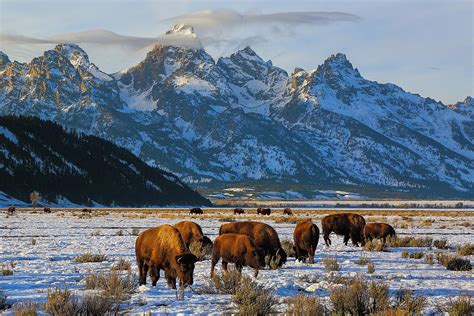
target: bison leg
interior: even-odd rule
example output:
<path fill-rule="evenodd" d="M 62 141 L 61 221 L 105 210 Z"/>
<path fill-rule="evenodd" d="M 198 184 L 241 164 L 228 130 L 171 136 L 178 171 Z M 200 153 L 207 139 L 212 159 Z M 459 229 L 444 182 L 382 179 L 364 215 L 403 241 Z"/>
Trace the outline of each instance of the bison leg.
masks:
<path fill-rule="evenodd" d="M 308 263 L 313 264 L 314 262 L 314 257 L 315 249 L 312 245 L 309 250 L 309 254 Z"/>
<path fill-rule="evenodd" d="M 222 260 L 222 268 L 226 273 L 228 270 L 228 262 L 224 260 Z"/>
<path fill-rule="evenodd" d="M 173 289 L 176 289 L 176 278 L 171 275 L 166 269 L 165 272 L 165 276 L 167 283 L 167 285 Z"/>
<path fill-rule="evenodd" d="M 297 246 L 294 247 L 294 248 L 296 255 L 296 260 L 300 260 L 301 256 L 300 248 Z"/>
<path fill-rule="evenodd" d="M 259 270 L 260 269 L 256 268 L 254 270 L 254 277 L 257 278 L 258 276 Z"/>
<path fill-rule="evenodd" d="M 328 248 L 331 243 L 331 241 L 329 237 L 329 236 L 331 232 L 330 229 L 329 231 L 325 231 L 323 235 L 324 240 L 327 247 L 328 245 Z"/>
<path fill-rule="evenodd" d="M 215 266 L 219 260 L 220 258 L 220 257 L 214 250 L 213 253 L 211 263 L 211 277 L 215 276 L 214 275 L 214 272 Z"/>
<path fill-rule="evenodd" d="M 152 286 L 156 286 L 158 279 L 159 281 L 159 276 L 160 270 L 157 268 L 153 266 L 151 267 L 150 268 L 150 275 L 152 282 Z"/>
<path fill-rule="evenodd" d="M 351 234 L 351 240 L 353 245 L 357 247 L 359 247 L 357 239 L 357 237 Z M 347 241 L 345 243 L 347 246 Z"/>
<path fill-rule="evenodd" d="M 137 259 L 137 263 L 139 272 L 139 285 L 145 285 L 146 283 L 146 278 L 148 271 L 148 267 L 144 261 L 145 260 L 139 259 Z"/>

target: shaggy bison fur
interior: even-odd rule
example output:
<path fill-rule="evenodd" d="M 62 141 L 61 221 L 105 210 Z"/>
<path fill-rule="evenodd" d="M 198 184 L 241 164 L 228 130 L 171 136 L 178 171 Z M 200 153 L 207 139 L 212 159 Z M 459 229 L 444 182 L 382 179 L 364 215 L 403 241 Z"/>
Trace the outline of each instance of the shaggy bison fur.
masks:
<path fill-rule="evenodd" d="M 363 230 L 365 225 L 365 219 L 361 216 L 357 214 L 349 213 L 345 213 L 341 214 L 334 214 L 326 216 L 322 220 L 322 227 L 324 240 L 327 246 L 331 245 L 331 241 L 328 236 L 334 231 L 337 235 L 344 235 L 344 244 L 347 245 L 349 238 L 350 238 L 354 246 L 359 246 L 359 241 L 363 247 L 365 243 L 363 234 Z"/>
<path fill-rule="evenodd" d="M 257 210 L 257 214 L 262 215 L 270 215 L 271 213 L 271 209 L 269 208 L 258 208 Z"/>
<path fill-rule="evenodd" d="M 190 214 L 203 214 L 203 210 L 200 208 L 192 208 L 189 213 Z"/>
<path fill-rule="evenodd" d="M 314 255 L 319 239 L 319 229 L 316 224 L 313 223 L 309 220 L 306 221 L 301 221 L 297 223 L 294 232 L 294 246 L 296 254 L 296 258 L 300 259 L 306 256 L 309 256 L 308 263 L 314 263 Z"/>
<path fill-rule="evenodd" d="M 164 270 L 167 284 L 174 289 L 176 289 L 176 278 L 178 278 L 180 286 L 193 285 L 193 277 L 194 265 L 197 260 L 196 256 L 190 253 L 185 244 L 178 229 L 170 225 L 162 225 L 144 231 L 137 237 L 135 249 L 140 278 L 139 281 L 140 285 L 146 284 L 146 277 L 149 270 L 153 286 L 155 287 L 160 276 L 160 270 Z"/>
<path fill-rule="evenodd" d="M 280 241 L 277 233 L 271 226 L 264 223 L 247 221 L 249 222 L 234 222 L 221 225 L 219 232 L 219 235 L 234 233 L 232 234 L 243 234 L 249 236 L 253 241 L 257 247 L 262 248 L 266 256 L 270 256 L 270 260 L 276 263 L 279 268 L 286 262 L 287 256 L 286 252 L 282 249 Z"/>
<path fill-rule="evenodd" d="M 256 246 L 252 239 L 246 235 L 238 234 L 225 234 L 217 237 L 214 242 L 213 247 L 211 265 L 211 278 L 214 274 L 214 268 L 221 257 L 222 259 L 222 269 L 227 272 L 227 267 L 228 263 L 234 263 L 237 271 L 241 272 L 243 266 L 248 266 L 254 268 L 254 276 L 257 277 L 259 269 L 265 267 L 265 258 L 264 251 Z"/>
<path fill-rule="evenodd" d="M 243 209 L 241 208 L 235 208 L 233 211 L 235 215 L 239 214 L 243 214 L 245 213 Z"/>
<path fill-rule="evenodd" d="M 187 248 L 189 249 L 191 243 L 195 242 L 199 242 L 201 245 L 201 249 L 208 247 L 212 247 L 212 241 L 208 237 L 203 234 L 201 226 L 191 221 L 182 221 L 175 224 L 174 227 L 176 227 L 180 233 Z"/>
<path fill-rule="evenodd" d="M 390 225 L 385 223 L 369 223 L 364 226 L 364 231 L 363 229 L 365 239 L 370 241 L 374 239 L 380 239 L 385 243 L 387 237 L 396 235 L 394 228 Z"/>

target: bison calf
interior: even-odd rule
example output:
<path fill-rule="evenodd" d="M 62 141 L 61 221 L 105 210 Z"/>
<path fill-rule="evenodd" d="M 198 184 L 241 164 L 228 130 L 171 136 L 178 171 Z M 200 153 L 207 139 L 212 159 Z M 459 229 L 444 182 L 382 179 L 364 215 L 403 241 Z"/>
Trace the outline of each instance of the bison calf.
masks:
<path fill-rule="evenodd" d="M 352 241 L 353 245 L 358 246 L 359 241 L 363 246 L 365 243 L 363 234 L 363 230 L 365 225 L 365 219 L 361 216 L 357 214 L 349 213 L 345 213 L 341 214 L 334 214 L 326 216 L 322 219 L 322 225 L 324 241 L 328 247 L 331 243 L 331 239 L 330 241 L 329 236 L 333 231 L 338 235 L 344 235 L 344 244 L 347 245 L 349 239 L 353 240 Z"/>
<path fill-rule="evenodd" d="M 294 235 L 294 244 L 296 255 L 297 260 L 309 254 L 308 263 L 314 263 L 314 255 L 319 239 L 319 229 L 316 225 L 309 220 L 307 221 L 302 221 L 298 222 L 295 228 Z"/>
<path fill-rule="evenodd" d="M 200 208 L 192 208 L 189 213 L 190 214 L 199 214 L 197 215 L 203 214 L 203 210 Z"/>
<path fill-rule="evenodd" d="M 394 228 L 390 225 L 385 223 L 369 223 L 364 226 L 364 231 L 363 229 L 365 240 L 373 241 L 371 240 L 375 239 L 380 239 L 385 243 L 387 237 L 396 235 Z"/>
<path fill-rule="evenodd" d="M 265 258 L 264 251 L 260 248 L 257 247 L 250 237 L 240 234 L 224 234 L 216 238 L 213 245 L 211 265 L 211 278 L 214 274 L 214 268 L 221 257 L 222 259 L 222 269 L 227 272 L 227 267 L 228 263 L 234 263 L 237 271 L 241 272 L 243 266 L 248 266 L 254 269 L 254 276 L 257 277 L 259 269 L 265 267 Z"/>
<path fill-rule="evenodd" d="M 178 278 L 180 286 L 193 285 L 193 277 L 194 265 L 197 260 L 196 256 L 190 253 L 185 244 L 178 229 L 170 225 L 161 225 L 161 226 L 145 230 L 137 237 L 135 250 L 140 279 L 139 281 L 140 285 L 146 284 L 146 277 L 149 270 L 153 286 L 156 286 L 160 276 L 160 270 L 164 270 L 168 286 L 176 290 L 176 278 Z"/>

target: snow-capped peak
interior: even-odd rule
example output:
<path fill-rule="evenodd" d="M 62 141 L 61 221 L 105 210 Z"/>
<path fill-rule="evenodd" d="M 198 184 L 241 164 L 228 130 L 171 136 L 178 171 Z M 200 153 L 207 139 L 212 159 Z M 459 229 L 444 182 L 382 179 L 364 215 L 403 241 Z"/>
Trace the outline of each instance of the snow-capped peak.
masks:
<path fill-rule="evenodd" d="M 233 54 L 232 54 L 235 58 L 235 56 L 239 56 L 244 59 L 257 61 L 260 62 L 264 62 L 262 58 L 259 56 L 257 54 L 250 46 L 246 46 L 246 47 L 240 50 Z"/>
<path fill-rule="evenodd" d="M 2 67 L 6 65 L 6 64 L 10 62 L 9 58 L 6 54 L 1 51 L 0 52 L 0 67 Z"/>
<path fill-rule="evenodd" d="M 185 24 L 176 24 L 172 29 L 166 32 L 166 35 L 170 35 L 173 34 L 189 36 L 193 37 L 197 37 L 194 31 L 194 30 L 193 26 Z"/>
<path fill-rule="evenodd" d="M 89 65 L 89 59 L 87 53 L 81 48 L 78 45 L 74 44 L 58 44 L 55 48 L 56 51 L 67 58 L 70 61 L 72 65 L 76 67 L 80 65 L 87 66 Z"/>

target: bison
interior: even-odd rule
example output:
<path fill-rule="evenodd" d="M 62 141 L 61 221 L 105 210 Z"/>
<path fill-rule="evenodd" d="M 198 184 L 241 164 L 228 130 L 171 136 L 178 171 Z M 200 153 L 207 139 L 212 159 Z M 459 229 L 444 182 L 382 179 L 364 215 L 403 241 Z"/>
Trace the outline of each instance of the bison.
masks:
<path fill-rule="evenodd" d="M 89 209 L 85 208 L 81 210 L 83 211 L 81 212 L 86 213 L 91 213 L 93 212 Z"/>
<path fill-rule="evenodd" d="M 263 249 L 265 256 L 270 256 L 270 260 L 276 263 L 279 268 L 286 262 L 287 256 L 281 245 L 278 235 L 272 227 L 264 223 L 247 221 L 249 222 L 234 222 L 221 225 L 219 232 L 219 235 L 234 233 L 232 234 L 243 234 L 248 236 L 252 239 L 256 246 Z"/>
<path fill-rule="evenodd" d="M 257 214 L 264 215 L 270 215 L 271 213 L 271 209 L 269 208 L 258 208 L 257 210 Z"/>
<path fill-rule="evenodd" d="M 208 237 L 203 234 L 201 226 L 191 221 L 182 221 L 175 224 L 174 227 L 176 227 L 180 233 L 187 248 L 190 249 L 190 245 L 194 242 L 200 244 L 200 249 L 202 250 L 208 248 L 212 248 L 212 241 Z"/>
<path fill-rule="evenodd" d="M 298 222 L 295 228 L 293 238 L 294 236 L 294 246 L 296 254 L 296 259 L 300 259 L 305 256 L 309 254 L 308 262 L 313 264 L 314 260 L 314 255 L 319 239 L 319 229 L 316 224 L 312 223 L 310 220 Z"/>
<path fill-rule="evenodd" d="M 359 241 L 364 247 L 365 242 L 363 234 L 363 230 L 365 225 L 365 219 L 361 216 L 357 214 L 349 213 L 345 213 L 341 214 L 334 214 L 326 216 L 322 220 L 322 227 L 324 240 L 327 246 L 331 245 L 331 241 L 328 236 L 334 231 L 337 235 L 344 235 L 344 244 L 347 245 L 349 238 L 352 240 L 353 245 L 358 246 Z"/>
<path fill-rule="evenodd" d="M 155 286 L 160 276 L 160 270 L 164 270 L 167 284 L 174 289 L 176 289 L 176 278 L 178 278 L 180 286 L 186 287 L 193 284 L 193 277 L 194 265 L 198 258 L 190 253 L 178 229 L 170 225 L 165 224 L 157 227 L 148 229 L 144 231 L 137 237 L 135 250 L 139 274 L 139 281 L 140 285 L 146 284 L 146 277 L 149 270 L 153 286 Z"/>
<path fill-rule="evenodd" d="M 15 205 L 10 206 L 7 210 L 7 214 L 9 215 L 13 215 L 15 213 L 16 209 Z"/>
<path fill-rule="evenodd" d="M 203 210 L 200 208 L 192 208 L 189 213 L 190 214 L 203 214 Z"/>
<path fill-rule="evenodd" d="M 385 243 L 387 237 L 396 235 L 394 228 L 390 225 L 385 223 L 369 223 L 364 226 L 364 227 L 363 231 L 366 242 L 367 240 L 371 241 L 376 238 L 376 239 L 380 239 Z"/>
<path fill-rule="evenodd" d="M 236 208 L 233 210 L 234 214 L 235 215 L 239 214 L 243 214 L 245 213 L 243 209 L 241 208 Z"/>
<path fill-rule="evenodd" d="M 283 211 L 283 215 L 293 215 L 292 210 L 289 208 L 285 208 Z"/>
<path fill-rule="evenodd" d="M 51 209 L 48 207 L 46 207 L 43 209 L 44 213 L 51 213 Z"/>
<path fill-rule="evenodd" d="M 213 247 L 211 265 L 211 278 L 214 274 L 214 268 L 221 257 L 222 259 L 222 269 L 227 272 L 227 266 L 229 262 L 234 263 L 237 271 L 241 272 L 243 266 L 248 266 L 254 268 L 254 276 L 257 277 L 259 268 L 265 268 L 265 255 L 263 250 L 257 247 L 249 236 L 241 234 L 225 234 L 217 237 L 214 242 Z"/>

